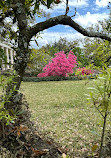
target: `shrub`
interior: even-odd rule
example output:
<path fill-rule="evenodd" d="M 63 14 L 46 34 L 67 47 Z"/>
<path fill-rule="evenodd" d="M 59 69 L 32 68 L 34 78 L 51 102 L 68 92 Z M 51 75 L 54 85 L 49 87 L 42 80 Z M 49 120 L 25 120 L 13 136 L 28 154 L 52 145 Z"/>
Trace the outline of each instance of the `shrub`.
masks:
<path fill-rule="evenodd" d="M 67 77 L 68 75 L 68 73 L 73 73 L 73 68 L 76 66 L 77 62 L 76 60 L 77 58 L 71 50 L 69 53 L 67 58 L 66 55 L 64 52 L 65 51 L 60 51 L 60 52 L 53 55 L 55 55 L 55 59 L 54 57 L 51 62 L 48 62 L 50 63 L 46 65 L 43 69 L 44 72 L 39 74 L 38 73 L 38 77 L 54 76 L 62 76 Z"/>
<path fill-rule="evenodd" d="M 89 75 L 87 76 L 70 76 L 66 77 L 62 76 L 64 77 L 58 76 L 49 76 L 38 78 L 40 77 L 23 77 L 23 81 L 26 82 L 35 82 L 48 81 L 57 81 L 70 80 L 81 80 L 88 79 L 92 79 L 96 78 L 96 75 Z"/>
<path fill-rule="evenodd" d="M 13 94 L 16 90 L 16 89 L 15 85 L 12 89 L 10 86 L 9 93 L 7 93 L 7 85 L 11 85 L 10 84 L 15 82 L 13 80 L 15 76 L 17 76 L 16 72 L 15 71 L 8 73 L 7 71 L 7 76 L 1 75 L 0 73 L 0 86 L 2 89 L 2 95 L 0 97 L 0 125 L 4 126 L 2 127 L 3 129 L 5 124 L 8 125 L 10 123 L 14 123 L 15 118 L 16 120 L 16 115 L 14 113 L 12 114 L 9 112 L 10 111 L 5 108 L 5 107 L 8 102 L 10 102 L 10 99 Z"/>
<path fill-rule="evenodd" d="M 109 68 L 105 67 L 104 69 L 103 67 L 102 73 L 98 78 L 98 80 L 93 80 L 95 81 L 95 85 L 96 86 L 87 88 L 90 89 L 90 92 L 88 96 L 88 100 L 92 103 L 93 103 L 93 104 L 96 109 L 100 114 L 102 117 L 103 125 L 102 129 L 102 133 L 100 143 L 99 155 L 98 158 L 107 157 L 103 155 L 106 154 L 103 149 L 103 145 L 105 134 L 107 122 L 107 117 L 111 112 L 111 68 Z M 111 141 L 107 142 L 110 143 L 107 145 L 111 145 L 110 142 Z M 109 140 L 110 140 L 110 134 L 109 136 Z M 109 152 L 108 150 L 107 152 Z"/>
<path fill-rule="evenodd" d="M 93 71 L 84 67 L 82 68 L 79 67 L 76 72 L 75 75 L 79 76 L 80 75 L 89 75 L 93 74 Z"/>

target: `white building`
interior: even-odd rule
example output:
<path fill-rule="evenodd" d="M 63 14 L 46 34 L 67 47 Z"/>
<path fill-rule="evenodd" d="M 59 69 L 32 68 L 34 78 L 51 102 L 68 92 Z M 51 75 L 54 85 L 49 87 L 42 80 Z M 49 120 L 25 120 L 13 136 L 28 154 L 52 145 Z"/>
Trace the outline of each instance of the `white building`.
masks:
<path fill-rule="evenodd" d="M 15 53 L 15 51 L 8 45 L 2 42 L 0 42 L 0 46 L 4 51 L 6 53 L 7 59 L 7 63 L 10 63 L 8 64 L 2 64 L 0 69 L 4 71 L 4 70 L 8 70 L 13 68 L 14 59 Z"/>

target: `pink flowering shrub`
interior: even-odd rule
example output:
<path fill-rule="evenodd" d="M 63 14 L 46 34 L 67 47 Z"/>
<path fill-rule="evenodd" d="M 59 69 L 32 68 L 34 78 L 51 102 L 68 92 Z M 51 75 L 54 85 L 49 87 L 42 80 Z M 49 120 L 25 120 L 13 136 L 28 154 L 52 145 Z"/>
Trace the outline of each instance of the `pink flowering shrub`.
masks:
<path fill-rule="evenodd" d="M 77 70 L 76 75 L 89 75 L 93 74 L 93 71 L 84 67 L 82 68 L 79 67 Z"/>
<path fill-rule="evenodd" d="M 39 73 L 38 76 L 39 77 L 54 76 L 63 76 L 67 77 L 68 75 L 68 73 L 73 73 L 73 69 L 76 65 L 77 63 L 76 59 L 77 61 L 77 58 L 71 50 L 69 53 L 67 58 L 66 55 L 64 52 L 65 51 L 61 51 L 58 53 L 53 54 L 56 56 L 52 59 L 52 61 L 47 64 L 43 69 L 44 72 L 43 73 Z"/>

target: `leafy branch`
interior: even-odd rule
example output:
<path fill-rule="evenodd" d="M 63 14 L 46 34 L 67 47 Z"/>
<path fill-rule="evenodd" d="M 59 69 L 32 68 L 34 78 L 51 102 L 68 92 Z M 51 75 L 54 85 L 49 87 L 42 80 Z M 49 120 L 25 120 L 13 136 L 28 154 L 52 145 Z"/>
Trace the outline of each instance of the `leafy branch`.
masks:
<path fill-rule="evenodd" d="M 105 133 L 107 118 L 108 114 L 110 113 L 111 107 L 111 68 L 107 68 L 105 69 L 103 68 L 102 74 L 99 76 L 97 81 L 95 81 L 95 88 L 93 87 L 87 89 L 94 90 L 89 93 L 90 98 L 88 98 L 88 100 L 91 99 L 92 102 L 97 111 L 100 113 L 103 119 L 103 125 L 101 138 L 100 145 L 99 154 L 99 158 L 101 158 L 101 157 L 103 153 L 103 145 Z M 97 91 L 94 91 L 95 90 Z"/>

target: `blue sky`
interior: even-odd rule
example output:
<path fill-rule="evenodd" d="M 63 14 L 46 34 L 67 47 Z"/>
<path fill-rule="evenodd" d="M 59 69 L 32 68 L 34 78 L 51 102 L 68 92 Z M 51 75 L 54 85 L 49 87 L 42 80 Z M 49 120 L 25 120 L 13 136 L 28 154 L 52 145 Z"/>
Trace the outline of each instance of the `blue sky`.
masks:
<path fill-rule="evenodd" d="M 81 25 L 85 28 L 89 27 L 93 24 L 94 24 L 98 23 L 98 19 L 99 20 L 107 19 L 110 11 L 110 9 L 107 9 L 108 3 L 109 2 L 111 2 L 111 0 L 69 0 L 69 11 L 68 15 L 71 16 L 74 14 L 75 7 L 77 10 L 76 16 L 72 18 L 75 21 Z M 60 25 L 58 25 L 43 31 L 40 35 L 40 38 L 37 38 L 37 39 L 39 46 L 40 47 L 47 44 L 52 43 L 59 40 L 61 36 L 62 37 L 65 38 L 69 41 L 72 41 L 76 39 L 84 38 L 83 35 L 82 35 L 70 27 L 68 26 Z M 40 6 L 40 10 L 41 9 L 47 12 L 45 13 L 50 13 L 50 17 L 59 16 L 57 15 L 62 15 L 65 13 L 65 9 L 66 5 L 65 4 L 65 0 L 61 0 L 61 2 L 59 5 L 55 5 L 52 9 L 48 9 L 44 6 Z M 46 18 L 37 18 L 36 16 L 36 21 L 39 22 L 46 20 Z M 31 42 L 32 47 L 37 48 L 38 48 L 34 42 Z"/>

